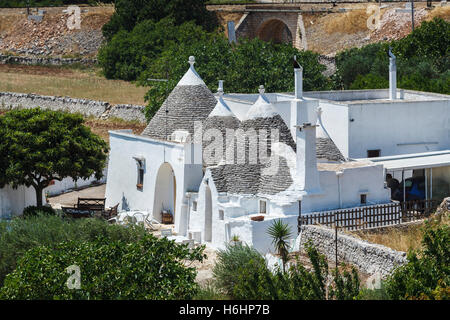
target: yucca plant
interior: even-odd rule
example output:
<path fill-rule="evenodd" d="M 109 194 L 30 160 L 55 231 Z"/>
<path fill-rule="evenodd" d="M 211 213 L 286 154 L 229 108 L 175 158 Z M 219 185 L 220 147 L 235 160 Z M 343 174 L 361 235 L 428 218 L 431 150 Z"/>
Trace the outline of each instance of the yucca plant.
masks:
<path fill-rule="evenodd" d="M 292 235 L 291 229 L 288 224 L 283 223 L 282 220 L 279 219 L 274 221 L 270 227 L 269 227 L 267 232 L 272 239 L 272 243 L 275 247 L 282 260 L 283 267 L 283 271 L 285 271 L 285 265 L 289 259 L 289 245 L 288 241 Z"/>

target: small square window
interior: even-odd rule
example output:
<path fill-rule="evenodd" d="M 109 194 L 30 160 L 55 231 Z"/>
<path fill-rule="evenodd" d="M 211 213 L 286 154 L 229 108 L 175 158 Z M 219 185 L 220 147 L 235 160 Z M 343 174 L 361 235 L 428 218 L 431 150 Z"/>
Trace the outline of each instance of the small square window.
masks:
<path fill-rule="evenodd" d="M 224 211 L 223 210 L 219 210 L 219 220 L 224 220 Z"/>
<path fill-rule="evenodd" d="M 381 151 L 382 150 L 378 149 L 376 150 L 367 150 L 367 157 L 369 158 L 380 157 Z"/>
<path fill-rule="evenodd" d="M 197 211 L 197 201 L 193 201 L 192 211 L 193 209 L 193 211 Z"/>
<path fill-rule="evenodd" d="M 363 204 L 367 204 L 367 194 L 360 194 L 360 203 Z"/>
<path fill-rule="evenodd" d="M 268 213 L 267 212 L 267 201 L 263 200 L 260 200 L 259 203 L 259 213 L 264 214 Z"/>

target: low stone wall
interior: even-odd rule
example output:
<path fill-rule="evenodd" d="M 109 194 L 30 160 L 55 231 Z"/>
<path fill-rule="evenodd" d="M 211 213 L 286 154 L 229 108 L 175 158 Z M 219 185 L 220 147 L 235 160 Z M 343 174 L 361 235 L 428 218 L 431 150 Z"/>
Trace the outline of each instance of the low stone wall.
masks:
<path fill-rule="evenodd" d="M 368 274 L 372 274 L 379 272 L 382 276 L 386 276 L 392 272 L 396 267 L 406 263 L 406 253 L 394 250 L 384 246 L 372 243 L 344 234 L 338 234 L 338 259 L 340 263 L 344 261 L 353 265 L 363 272 Z M 304 249 L 304 246 L 308 240 L 311 240 L 315 247 L 322 253 L 326 255 L 329 261 L 335 261 L 335 234 L 334 230 L 325 227 L 311 225 L 302 227 L 301 232 L 297 238 L 294 250 Z"/>
<path fill-rule="evenodd" d="M 146 123 L 145 113 L 144 115 L 145 106 L 134 105 L 124 104 L 118 104 L 120 105 L 116 105 L 112 106 L 108 113 L 108 118 L 119 118 L 128 121 L 137 121 L 142 123 Z"/>
<path fill-rule="evenodd" d="M 98 63 L 97 59 L 73 58 L 68 58 L 46 57 L 31 57 L 23 56 L 1 55 L 0 53 L 0 64 L 13 64 L 36 65 L 50 65 L 57 66 L 74 64 L 78 63 L 86 65 L 93 65 Z"/>
<path fill-rule="evenodd" d="M 111 105 L 107 102 L 84 99 L 77 99 L 66 97 L 45 96 L 33 94 L 28 94 L 5 92 L 0 92 L 0 109 L 31 108 L 39 107 L 56 111 L 66 111 L 72 113 L 80 113 L 86 116 L 92 116 L 96 118 L 106 119 L 111 118 L 117 118 L 129 121 L 135 121 L 145 123 L 144 106 L 134 105 Z"/>

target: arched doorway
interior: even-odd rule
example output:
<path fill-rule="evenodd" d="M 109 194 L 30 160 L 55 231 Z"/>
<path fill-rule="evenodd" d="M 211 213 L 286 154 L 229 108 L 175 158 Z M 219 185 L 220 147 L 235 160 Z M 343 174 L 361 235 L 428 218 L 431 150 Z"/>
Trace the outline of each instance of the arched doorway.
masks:
<path fill-rule="evenodd" d="M 176 178 L 172 166 L 168 163 L 163 163 L 158 171 L 155 187 L 155 194 L 153 210 L 153 217 L 161 222 L 162 218 L 162 211 L 165 210 L 172 214 L 175 222 L 176 194 Z"/>
<path fill-rule="evenodd" d="M 275 43 L 291 43 L 292 45 L 293 39 L 292 34 L 287 25 L 283 21 L 276 19 L 271 19 L 263 23 L 262 23 L 257 32 L 257 37 L 264 41 L 271 41 Z"/>
<path fill-rule="evenodd" d="M 205 193 L 205 214 L 204 241 L 211 242 L 212 240 L 212 199 L 211 190 L 209 186 L 206 186 Z"/>

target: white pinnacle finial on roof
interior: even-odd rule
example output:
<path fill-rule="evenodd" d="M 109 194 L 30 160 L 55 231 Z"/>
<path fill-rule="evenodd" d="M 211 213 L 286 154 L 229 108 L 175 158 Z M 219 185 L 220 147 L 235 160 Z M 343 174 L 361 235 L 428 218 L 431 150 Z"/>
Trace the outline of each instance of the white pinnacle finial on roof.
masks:
<path fill-rule="evenodd" d="M 205 85 L 205 84 L 194 68 L 195 61 L 195 57 L 194 56 L 190 56 L 188 61 L 190 65 L 190 67 L 183 77 L 179 82 L 177 85 L 178 86 L 199 85 Z"/>
<path fill-rule="evenodd" d="M 195 63 L 195 57 L 194 56 L 190 56 L 189 59 L 189 63 L 191 66 L 192 68 Z"/>
<path fill-rule="evenodd" d="M 224 92 L 223 87 L 223 80 L 219 80 L 218 91 L 218 101 L 215 107 L 211 113 L 210 112 L 209 117 L 217 116 L 222 117 L 226 117 L 230 116 L 235 117 L 234 113 L 232 112 L 230 108 L 224 100 L 223 97 Z"/>
<path fill-rule="evenodd" d="M 265 92 L 265 90 L 264 85 L 260 85 L 259 88 L 259 92 L 262 96 Z"/>
<path fill-rule="evenodd" d="M 258 98 L 254 104 L 251 107 L 247 113 L 245 119 L 247 120 L 259 118 L 266 118 L 274 116 L 278 114 L 269 100 L 266 96 L 265 93 L 265 89 L 263 85 L 262 84 L 259 88 L 259 92 L 260 94 Z"/>
<path fill-rule="evenodd" d="M 321 116 L 323 112 L 323 111 L 321 107 L 318 107 L 316 110 L 317 116 L 319 120 Z"/>

